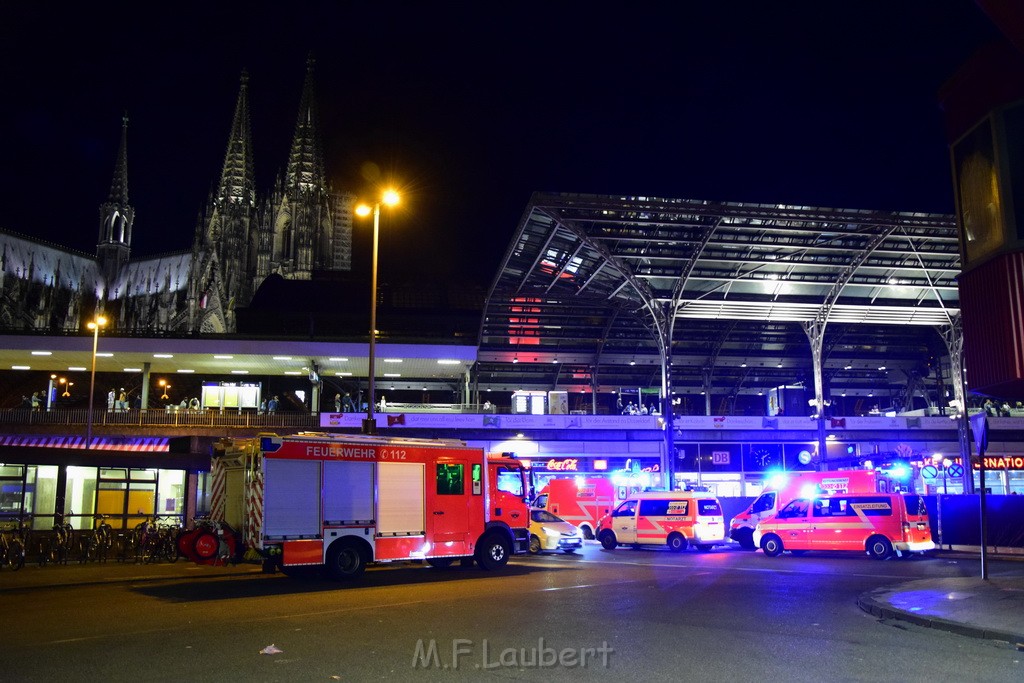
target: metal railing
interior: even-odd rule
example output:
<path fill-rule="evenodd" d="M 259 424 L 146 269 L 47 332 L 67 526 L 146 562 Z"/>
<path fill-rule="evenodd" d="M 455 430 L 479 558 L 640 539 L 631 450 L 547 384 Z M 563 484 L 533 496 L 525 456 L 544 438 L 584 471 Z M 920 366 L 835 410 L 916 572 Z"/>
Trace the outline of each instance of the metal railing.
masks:
<path fill-rule="evenodd" d="M 263 413 L 252 410 L 171 410 L 159 409 L 137 410 L 130 409 L 126 411 L 92 411 L 92 427 L 126 426 L 135 427 L 229 427 L 250 428 L 273 427 L 317 427 L 320 422 L 319 414 L 293 412 Z M 55 409 L 48 411 L 36 411 L 20 409 L 0 411 L 0 425 L 39 426 L 86 426 L 89 414 L 87 409 Z"/>

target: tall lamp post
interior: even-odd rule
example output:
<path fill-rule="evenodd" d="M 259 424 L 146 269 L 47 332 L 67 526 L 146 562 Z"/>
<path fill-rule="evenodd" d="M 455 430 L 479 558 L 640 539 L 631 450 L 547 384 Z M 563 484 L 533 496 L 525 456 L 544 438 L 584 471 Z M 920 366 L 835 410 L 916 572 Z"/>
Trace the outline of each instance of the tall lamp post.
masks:
<path fill-rule="evenodd" d="M 95 383 L 96 362 L 99 330 L 107 324 L 107 319 L 100 315 L 96 315 L 93 320 L 88 322 L 87 327 L 93 331 L 92 363 L 91 368 L 90 387 L 88 407 L 87 424 L 86 449 L 90 449 L 91 445 Z"/>
<path fill-rule="evenodd" d="M 381 194 L 381 199 L 373 204 L 372 209 L 369 205 L 361 204 L 356 207 L 356 214 L 364 217 L 373 212 L 373 231 L 371 271 L 371 288 L 368 372 L 368 390 L 367 413 L 362 425 L 362 433 L 367 434 L 376 434 L 376 422 L 374 417 L 375 389 L 375 350 L 376 328 L 377 272 L 380 207 L 382 203 L 391 206 L 396 205 L 399 201 L 399 194 L 393 190 L 386 190 Z"/>

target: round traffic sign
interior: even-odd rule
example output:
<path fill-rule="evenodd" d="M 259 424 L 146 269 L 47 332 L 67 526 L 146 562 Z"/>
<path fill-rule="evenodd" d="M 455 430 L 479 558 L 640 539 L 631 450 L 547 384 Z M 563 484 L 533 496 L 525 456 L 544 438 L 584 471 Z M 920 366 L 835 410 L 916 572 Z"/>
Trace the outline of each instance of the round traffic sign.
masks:
<path fill-rule="evenodd" d="M 922 477 L 926 479 L 935 479 L 938 475 L 938 469 L 933 465 L 926 465 L 921 470 Z"/>
<path fill-rule="evenodd" d="M 952 464 L 947 467 L 946 471 L 948 476 L 953 477 L 962 477 L 964 474 L 964 469 L 962 465 L 958 464 Z"/>

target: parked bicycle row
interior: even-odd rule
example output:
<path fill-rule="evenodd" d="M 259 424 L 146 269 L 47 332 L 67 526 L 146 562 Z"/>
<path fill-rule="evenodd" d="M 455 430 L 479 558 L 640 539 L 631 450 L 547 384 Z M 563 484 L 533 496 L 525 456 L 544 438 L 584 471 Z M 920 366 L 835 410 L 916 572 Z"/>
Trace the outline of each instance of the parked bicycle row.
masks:
<path fill-rule="evenodd" d="M 148 517 L 131 529 L 114 529 L 108 521 L 106 515 L 97 515 L 92 529 L 77 530 L 67 521 L 58 522 L 48 531 L 33 530 L 31 517 L 21 517 L 0 530 L 0 569 L 9 568 L 17 571 L 32 561 L 40 566 L 110 561 L 139 563 L 160 562 L 176 562 L 181 555 L 178 548 L 178 539 L 185 530 L 176 517 L 173 521 L 161 521 Z"/>

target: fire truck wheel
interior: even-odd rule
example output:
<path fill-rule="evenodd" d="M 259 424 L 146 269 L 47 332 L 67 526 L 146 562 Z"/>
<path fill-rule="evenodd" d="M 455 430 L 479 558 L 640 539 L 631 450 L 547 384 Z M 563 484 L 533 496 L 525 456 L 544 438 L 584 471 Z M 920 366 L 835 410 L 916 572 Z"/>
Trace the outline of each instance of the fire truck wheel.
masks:
<path fill-rule="evenodd" d="M 432 559 L 427 559 L 427 563 L 432 567 L 439 569 L 445 569 L 450 567 L 453 562 L 453 558 L 430 558 Z"/>
<path fill-rule="evenodd" d="M 618 546 L 617 540 L 613 532 L 609 530 L 605 530 L 599 535 L 599 540 L 604 548 L 608 550 L 613 550 Z"/>
<path fill-rule="evenodd" d="M 776 557 L 782 554 L 783 550 L 784 550 L 781 538 L 774 534 L 768 534 L 761 539 L 761 546 L 764 554 L 769 557 Z"/>
<path fill-rule="evenodd" d="M 478 548 L 477 561 L 481 568 L 488 571 L 496 570 L 505 566 L 508 562 L 510 551 L 509 542 L 499 534 L 492 533 L 483 539 Z"/>
<path fill-rule="evenodd" d="M 869 555 L 873 558 L 879 560 L 884 560 L 890 557 L 893 553 L 893 548 L 889 540 L 882 536 L 875 535 L 868 539 L 866 547 Z"/>
<path fill-rule="evenodd" d="M 667 539 L 667 547 L 673 552 L 680 552 L 687 548 L 687 540 L 682 534 L 676 533 L 671 533 Z"/>
<path fill-rule="evenodd" d="M 535 555 L 540 553 L 542 549 L 541 543 L 539 537 L 535 535 L 531 535 L 530 539 L 529 548 L 529 553 Z"/>
<path fill-rule="evenodd" d="M 354 541 L 340 541 L 332 544 L 328 551 L 326 565 L 329 576 L 336 580 L 349 580 L 357 578 L 362 575 L 365 570 L 367 560 L 362 550 Z"/>

